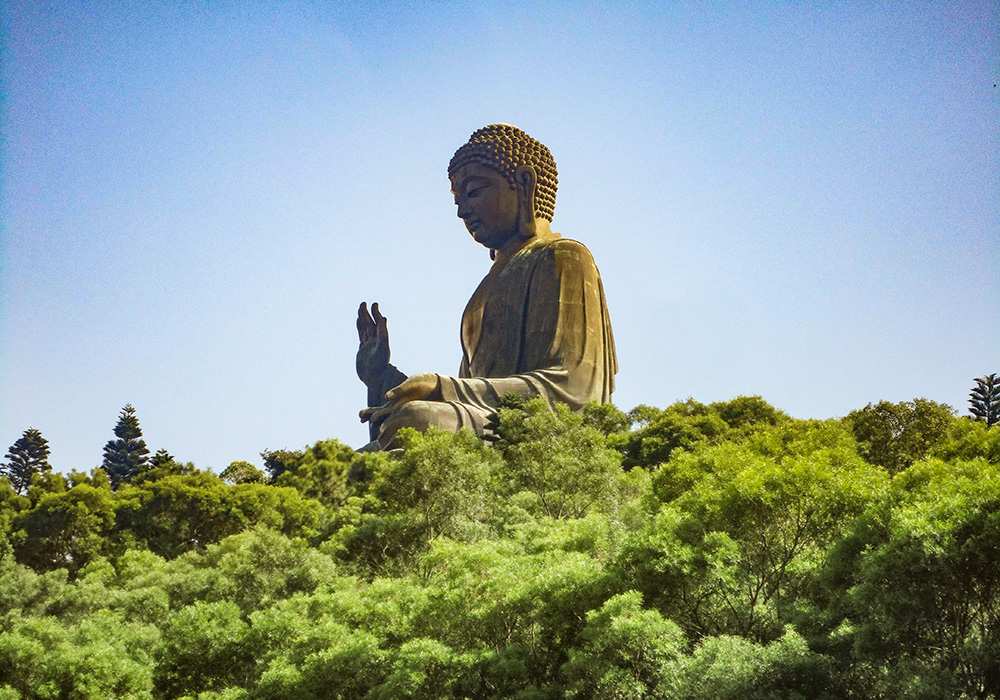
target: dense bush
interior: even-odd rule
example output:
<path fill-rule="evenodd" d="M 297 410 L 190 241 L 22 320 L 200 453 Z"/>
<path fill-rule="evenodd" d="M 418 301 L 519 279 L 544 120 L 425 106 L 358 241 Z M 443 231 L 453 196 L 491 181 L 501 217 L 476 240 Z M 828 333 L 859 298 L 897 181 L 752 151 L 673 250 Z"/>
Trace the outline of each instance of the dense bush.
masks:
<path fill-rule="evenodd" d="M 536 402 L 506 402 L 495 420 L 496 440 L 487 444 L 468 434 L 402 432 L 400 453 L 360 455 L 331 439 L 303 449 L 265 452 L 265 471 L 239 462 L 221 478 L 166 457 L 113 491 L 104 472 L 36 475 L 22 496 L 0 478 L 0 698 L 198 698 L 202 700 L 293 698 L 606 698 L 611 699 L 1000 698 L 1000 429 L 958 418 L 928 402 L 857 412 L 843 421 L 795 421 L 754 396 L 721 403 L 682 402 L 663 410 L 640 406 L 629 414 L 594 405 L 577 415 Z M 879 443 L 879 424 L 895 417 L 911 418 L 909 435 Z"/>

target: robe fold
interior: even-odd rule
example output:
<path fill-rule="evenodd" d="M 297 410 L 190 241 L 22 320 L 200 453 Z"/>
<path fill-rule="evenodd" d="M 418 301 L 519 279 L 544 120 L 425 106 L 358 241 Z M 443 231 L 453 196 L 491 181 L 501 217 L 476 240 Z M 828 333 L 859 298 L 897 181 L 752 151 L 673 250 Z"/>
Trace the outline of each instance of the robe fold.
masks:
<path fill-rule="evenodd" d="M 472 296 L 464 312 L 461 327 L 463 355 L 458 377 L 438 375 L 442 401 L 453 410 L 459 427 L 469 427 L 481 435 L 502 394 L 514 392 L 528 399 L 543 395 L 552 404 L 563 402 L 578 411 L 586 401 L 610 402 L 617 366 L 613 337 L 601 279 L 590 252 L 581 243 L 555 236 L 531 241 L 508 259 L 498 259 Z"/>

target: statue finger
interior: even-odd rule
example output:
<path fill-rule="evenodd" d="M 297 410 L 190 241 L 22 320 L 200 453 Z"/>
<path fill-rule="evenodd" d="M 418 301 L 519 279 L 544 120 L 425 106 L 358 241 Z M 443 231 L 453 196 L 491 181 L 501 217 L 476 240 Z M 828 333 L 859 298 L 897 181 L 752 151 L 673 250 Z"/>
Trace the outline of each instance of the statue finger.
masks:
<path fill-rule="evenodd" d="M 376 415 L 380 409 L 384 408 L 384 404 L 383 406 L 369 407 L 364 409 L 359 412 L 359 417 L 362 423 L 373 421 L 376 417 Z"/>
<path fill-rule="evenodd" d="M 365 302 L 362 302 L 359 307 L 357 325 L 360 341 L 364 342 L 373 336 L 376 331 L 376 324 L 369 313 Z"/>
<path fill-rule="evenodd" d="M 398 402 L 391 401 L 379 406 L 366 408 L 359 412 L 359 416 L 362 422 L 370 422 L 375 425 L 380 422 L 391 413 L 395 409 Z"/>
<path fill-rule="evenodd" d="M 387 318 L 381 314 L 377 301 L 372 304 L 373 322 L 376 337 L 380 339 L 387 339 Z"/>
<path fill-rule="evenodd" d="M 379 341 L 388 341 L 387 321 L 386 317 L 380 315 L 376 320 L 375 330 L 375 334 Z"/>

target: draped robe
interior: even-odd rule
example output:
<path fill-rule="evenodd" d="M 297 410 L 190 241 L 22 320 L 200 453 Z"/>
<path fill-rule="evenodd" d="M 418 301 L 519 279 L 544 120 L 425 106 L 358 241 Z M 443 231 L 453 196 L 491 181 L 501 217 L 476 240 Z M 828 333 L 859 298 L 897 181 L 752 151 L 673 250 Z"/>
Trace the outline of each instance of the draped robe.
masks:
<path fill-rule="evenodd" d="M 617 366 L 613 337 L 601 279 L 590 252 L 580 243 L 554 235 L 532 240 L 508 258 L 499 257 L 473 294 L 462 316 L 461 333 L 463 356 L 458 377 L 438 375 L 442 402 L 434 402 L 433 413 L 448 416 L 448 428 L 469 427 L 482 436 L 501 395 L 512 391 L 527 399 L 543 395 L 552 404 L 561 402 L 578 411 L 586 401 L 610 402 Z M 450 424 L 452 410 L 456 424 Z"/>

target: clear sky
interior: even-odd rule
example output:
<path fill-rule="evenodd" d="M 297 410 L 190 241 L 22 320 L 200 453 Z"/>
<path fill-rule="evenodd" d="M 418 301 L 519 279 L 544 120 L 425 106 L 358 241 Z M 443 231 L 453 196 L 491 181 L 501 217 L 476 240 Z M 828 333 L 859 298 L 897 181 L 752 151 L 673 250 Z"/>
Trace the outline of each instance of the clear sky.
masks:
<path fill-rule="evenodd" d="M 1000 3 L 956 1 L 732 3 L 382 2 L 93 2 L 10 0 L 2 4 L 2 238 L 0 242 L 0 449 L 34 426 L 49 440 L 54 469 L 95 468 L 124 404 L 134 405 L 149 447 L 216 470 L 269 449 L 296 449 L 328 437 L 359 447 L 368 438 L 357 417 L 366 394 L 354 371 L 357 303 L 377 300 L 389 320 L 394 362 L 404 371 L 458 372 L 461 310 L 491 261 L 457 220 L 446 174 L 447 160 L 475 129 L 492 122 L 514 123 L 550 147 L 561 172 L 553 229 L 590 247 L 602 273 L 620 362 L 615 403 L 625 410 L 643 402 L 660 407 L 690 397 L 706 403 L 755 393 L 796 418 L 830 418 L 878 401 L 927 397 L 966 412 L 973 380 L 1000 367 Z"/>

